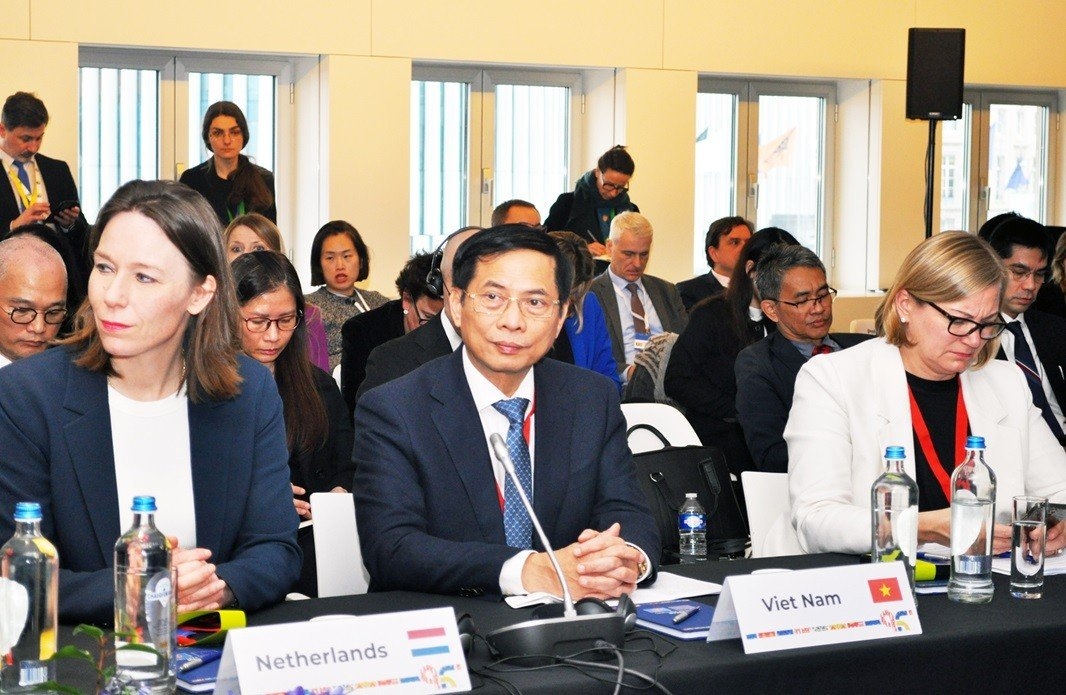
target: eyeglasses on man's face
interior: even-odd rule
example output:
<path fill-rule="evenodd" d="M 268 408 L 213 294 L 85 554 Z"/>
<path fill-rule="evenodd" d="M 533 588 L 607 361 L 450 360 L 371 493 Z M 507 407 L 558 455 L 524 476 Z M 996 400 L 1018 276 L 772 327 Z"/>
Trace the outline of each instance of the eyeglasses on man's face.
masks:
<path fill-rule="evenodd" d="M 1022 282 L 1032 277 L 1036 284 L 1042 284 L 1048 281 L 1051 276 L 1051 270 L 1046 267 L 1039 269 L 1033 269 L 1021 263 L 1006 266 L 1015 282 Z"/>
<path fill-rule="evenodd" d="M 300 313 L 294 313 L 272 319 L 264 316 L 258 316 L 247 318 L 242 318 L 248 330 L 254 333 L 262 333 L 268 331 L 272 324 L 276 325 L 279 331 L 290 332 L 294 330 L 298 326 L 300 319 Z"/>
<path fill-rule="evenodd" d="M 823 291 L 812 297 L 799 301 L 790 301 L 774 298 L 768 298 L 772 301 L 788 305 L 798 309 L 807 310 L 812 310 L 816 305 L 820 305 L 824 303 L 827 305 L 832 303 L 833 299 L 837 294 L 839 290 L 829 287 Z"/>
<path fill-rule="evenodd" d="M 990 340 L 999 336 L 1006 329 L 1006 324 L 1002 322 L 993 322 L 983 323 L 950 314 L 932 301 L 925 302 L 948 320 L 947 330 L 949 334 L 958 337 L 966 337 L 976 332 L 982 340 Z"/>
<path fill-rule="evenodd" d="M 51 325 L 59 325 L 64 321 L 67 315 L 67 310 L 64 308 L 54 308 L 42 312 L 30 307 L 15 307 L 10 309 L 6 312 L 14 323 L 24 325 L 30 324 L 34 322 L 39 314 L 43 315 L 45 323 Z"/>
<path fill-rule="evenodd" d="M 476 313 L 495 316 L 502 315 L 510 302 L 515 302 L 524 316 L 528 318 L 539 319 L 548 319 L 554 315 L 556 307 L 560 305 L 560 300 L 550 300 L 545 297 L 536 296 L 516 297 L 510 297 L 497 292 L 488 292 L 482 293 L 466 292 L 465 296 L 473 299 L 473 308 Z"/>

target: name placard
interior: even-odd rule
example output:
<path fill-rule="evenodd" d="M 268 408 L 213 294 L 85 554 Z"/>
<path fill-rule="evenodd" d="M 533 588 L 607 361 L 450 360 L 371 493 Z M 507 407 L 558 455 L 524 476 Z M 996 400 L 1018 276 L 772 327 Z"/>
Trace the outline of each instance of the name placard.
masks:
<path fill-rule="evenodd" d="M 707 640 L 713 641 L 740 637 L 746 653 L 758 653 L 818 645 L 918 635 L 922 630 L 903 562 L 886 562 L 727 577 L 717 604 Z"/>
<path fill-rule="evenodd" d="M 282 692 L 345 692 L 364 688 L 375 693 L 415 694 L 470 691 L 471 685 L 453 608 L 437 608 L 360 617 L 346 616 L 304 622 L 245 628 L 230 631 L 227 636 L 214 693 L 222 695 L 257 695 Z"/>

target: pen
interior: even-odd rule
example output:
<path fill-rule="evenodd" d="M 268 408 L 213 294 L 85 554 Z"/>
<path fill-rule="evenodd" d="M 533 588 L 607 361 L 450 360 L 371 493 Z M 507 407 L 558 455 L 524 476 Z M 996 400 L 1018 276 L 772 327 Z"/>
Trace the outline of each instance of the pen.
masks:
<path fill-rule="evenodd" d="M 208 663 L 218 660 L 221 656 L 221 652 L 205 657 L 197 657 L 184 662 L 178 667 L 177 672 L 179 673 L 184 673 Z"/>
<path fill-rule="evenodd" d="M 694 615 L 700 610 L 699 606 L 695 606 L 685 610 L 674 615 L 672 619 L 672 624 L 680 624 Z"/>

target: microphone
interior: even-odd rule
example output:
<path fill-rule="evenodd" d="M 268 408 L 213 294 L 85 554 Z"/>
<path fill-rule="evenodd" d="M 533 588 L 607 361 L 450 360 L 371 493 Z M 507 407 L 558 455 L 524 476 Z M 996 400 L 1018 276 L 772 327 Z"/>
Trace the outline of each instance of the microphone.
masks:
<path fill-rule="evenodd" d="M 486 639 L 492 649 L 501 656 L 531 666 L 551 663 L 555 657 L 563 657 L 598 647 L 597 643 L 602 641 L 619 648 L 624 644 L 625 622 L 620 603 L 618 612 L 578 615 L 565 576 L 539 520 L 518 478 L 503 438 L 497 433 L 492 433 L 489 439 L 493 453 L 513 482 L 560 582 L 563 595 L 563 617 L 530 620 L 495 630 L 487 635 Z"/>
<path fill-rule="evenodd" d="M 547 537 L 515 471 L 513 463 L 503 439 L 498 433 L 492 433 L 490 437 L 490 443 L 496 458 L 501 464 L 514 484 L 524 507 L 530 518 L 560 582 L 562 589 L 564 609 L 563 616 L 570 618 L 577 616 L 572 596 L 567 584 L 564 574 Z"/>

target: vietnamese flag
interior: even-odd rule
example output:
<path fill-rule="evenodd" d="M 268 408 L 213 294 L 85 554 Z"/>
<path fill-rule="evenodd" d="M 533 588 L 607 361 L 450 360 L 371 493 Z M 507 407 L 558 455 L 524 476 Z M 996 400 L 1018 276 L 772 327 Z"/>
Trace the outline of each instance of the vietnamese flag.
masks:
<path fill-rule="evenodd" d="M 897 578 L 885 578 L 883 579 L 868 580 L 868 583 L 872 599 L 874 603 L 897 601 L 903 600 Z"/>

